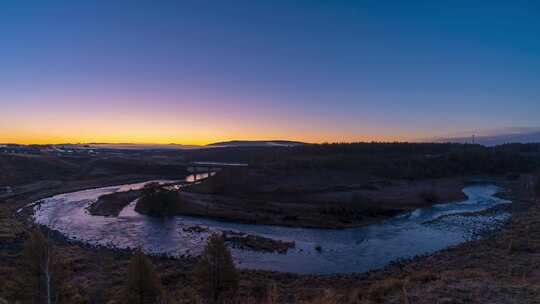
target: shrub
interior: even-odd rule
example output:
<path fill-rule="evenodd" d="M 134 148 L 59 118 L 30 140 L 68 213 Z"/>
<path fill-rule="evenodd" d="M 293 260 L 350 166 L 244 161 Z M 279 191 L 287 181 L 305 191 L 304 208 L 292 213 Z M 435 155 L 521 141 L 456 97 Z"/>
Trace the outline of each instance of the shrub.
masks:
<path fill-rule="evenodd" d="M 238 275 L 230 253 L 226 245 L 222 236 L 214 234 L 210 237 L 199 262 L 195 270 L 195 278 L 201 297 L 209 303 L 226 303 L 233 300 L 238 289 Z"/>
<path fill-rule="evenodd" d="M 332 304 L 349 303 L 349 301 L 345 302 L 344 301 L 340 295 L 333 290 L 324 290 L 322 294 L 320 294 L 316 297 L 309 303 L 316 304 Z"/>
<path fill-rule="evenodd" d="M 266 282 L 254 281 L 252 286 L 249 291 L 243 294 L 241 298 L 237 299 L 237 304 L 274 304 L 281 303 L 283 302 L 278 302 L 279 298 L 279 291 L 277 286 L 274 282 L 268 283 Z"/>
<path fill-rule="evenodd" d="M 178 191 L 164 189 L 152 184 L 146 186 L 142 191 L 141 195 L 135 209 L 138 212 L 152 216 L 159 216 L 161 217 L 175 215 L 177 211 L 179 202 L 180 204 L 180 195 Z"/>
<path fill-rule="evenodd" d="M 402 280 L 394 278 L 388 278 L 381 281 L 375 283 L 371 285 L 368 291 L 368 297 L 372 302 L 379 303 L 383 303 L 386 297 L 390 296 L 402 290 L 404 282 Z"/>
<path fill-rule="evenodd" d="M 164 293 L 159 278 L 154 270 L 153 265 L 140 248 L 138 248 L 132 258 L 131 258 L 128 270 L 128 277 L 126 289 L 126 295 L 125 299 L 126 303 L 142 304 L 147 303 L 155 303 L 162 302 Z"/>
<path fill-rule="evenodd" d="M 45 236 L 41 232 L 37 227 L 30 232 L 30 236 L 26 244 L 24 252 L 30 276 L 33 293 L 34 303 L 58 303 L 60 299 L 62 287 L 62 268 L 56 257 L 53 246 Z"/>
<path fill-rule="evenodd" d="M 411 282 L 427 283 L 433 281 L 438 280 L 439 276 L 438 278 L 438 274 L 430 271 L 421 271 L 419 272 L 415 272 L 408 276 L 408 281 Z"/>

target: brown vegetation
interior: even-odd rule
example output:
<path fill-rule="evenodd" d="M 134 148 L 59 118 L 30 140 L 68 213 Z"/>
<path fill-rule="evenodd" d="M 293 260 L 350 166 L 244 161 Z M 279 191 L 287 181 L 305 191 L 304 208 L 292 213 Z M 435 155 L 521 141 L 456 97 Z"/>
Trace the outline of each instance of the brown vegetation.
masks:
<path fill-rule="evenodd" d="M 236 302 L 241 303 L 320 303 L 324 304 L 339 303 L 408 303 L 421 304 L 444 303 L 495 303 L 535 303 L 540 296 L 538 285 L 540 274 L 540 237 L 539 206 L 530 202 L 530 192 L 526 190 L 524 181 L 522 190 L 508 182 L 502 186 L 510 191 L 516 210 L 511 227 L 488 238 L 467 243 L 424 257 L 388 266 L 384 269 L 361 274 L 327 276 L 301 275 L 261 271 L 240 270 Z M 91 248 L 52 238 L 56 248 L 56 256 L 72 269 L 64 278 L 64 282 L 72 286 L 73 292 L 63 297 L 65 303 L 120 303 L 125 300 L 126 276 L 132 255 L 103 248 Z M 147 257 L 153 264 L 163 286 L 172 299 L 181 303 L 200 303 L 194 290 L 198 289 L 199 281 L 195 279 L 193 259 L 176 259 Z M 28 276 L 19 270 L 26 263 L 19 251 L 19 239 L 11 237 L 0 243 L 0 278 L 13 278 L 15 282 L 28 281 Z M 17 292 L 19 286 L 6 280 L 0 280 L 0 297 L 12 302 L 32 303 L 23 293 Z M 22 200 L 11 204 L 15 210 L 27 202 Z M 0 203 L 0 208 L 4 210 L 8 205 Z M 18 224 L 19 219 L 9 218 Z"/>
<path fill-rule="evenodd" d="M 515 202 L 510 208 L 515 211 L 511 229 L 504 230 L 489 238 L 470 242 L 424 257 L 389 266 L 384 269 L 362 274 L 328 276 L 300 275 L 259 271 L 240 270 L 233 286 L 238 286 L 237 292 L 224 292 L 228 294 L 236 294 L 239 303 L 262 303 L 261 298 L 269 299 L 266 303 L 311 303 L 320 299 L 319 303 L 413 303 L 417 304 L 446 303 L 536 303 L 540 297 L 540 259 L 540 209 L 530 202 L 530 179 L 527 179 L 527 191 L 512 188 L 511 182 L 520 183 L 511 179 L 503 187 L 508 188 Z M 124 252 L 100 248 L 91 248 L 59 238 L 52 238 L 41 245 L 54 243 L 53 260 L 60 261 L 72 270 L 62 275 L 62 283 L 68 284 L 73 292 L 68 293 L 68 287 L 63 288 L 59 298 L 66 303 L 118 303 L 125 299 L 126 281 L 125 275 L 128 271 L 131 255 Z M 29 260 L 40 260 L 22 254 L 24 239 L 19 232 L 25 227 L 28 217 L 15 211 L 32 200 L 56 193 L 97 186 L 111 183 L 111 179 L 90 181 L 84 180 L 63 181 L 54 187 L 42 188 L 20 196 L 8 203 L 0 201 L 0 297 L 12 302 L 32 303 L 28 296 L 35 289 L 25 289 L 24 293 L 20 292 L 22 283 L 43 284 L 37 276 L 32 276 L 20 270 L 29 265 Z M 160 274 L 162 286 L 176 300 L 185 300 L 181 303 L 198 303 L 194 290 L 201 288 L 201 295 L 208 296 L 211 284 L 213 275 L 208 271 L 211 260 L 203 258 L 197 272 L 192 272 L 195 263 L 191 258 L 177 259 L 147 257 L 155 266 L 155 272 Z M 476 166 L 465 170 L 469 161 L 465 154 L 448 156 L 443 152 L 433 154 L 426 162 L 442 157 L 442 164 L 457 161 L 449 172 L 473 172 L 482 167 Z M 311 163 L 308 157 L 297 155 L 304 165 L 320 165 L 319 159 Z M 31 181 L 31 172 L 16 179 L 14 175 L 4 180 Z M 377 185 L 368 191 L 392 192 L 391 187 Z M 92 177 L 103 173 L 102 167 L 89 168 Z M 279 205 L 263 205 L 269 211 L 280 212 Z M 495 157 L 500 160 L 492 164 L 483 161 L 482 166 L 498 166 L 503 158 Z M 380 168 L 393 168 L 391 159 Z M 353 158 L 352 162 L 360 168 L 365 164 Z M 408 184 L 395 190 L 396 198 L 402 190 L 407 188 Z M 270 292 L 262 292 L 264 286 L 274 286 Z M 70 173 L 65 179 L 72 179 L 78 175 Z M 439 168 L 435 168 L 432 173 L 444 172 Z M 418 198 L 418 188 L 411 192 Z M 396 160 L 396 166 L 404 164 L 401 160 Z M 39 179 L 57 176 L 47 174 Z M 260 294 L 271 294 L 271 297 L 261 297 Z M 506 167 L 513 167 L 514 162 L 509 162 Z M 13 169 L 22 174 L 24 169 Z M 419 168 L 419 164 L 413 164 L 412 168 Z M 487 171 L 498 171 L 496 167 Z M 528 196 L 518 196 L 526 192 Z M 429 152 L 421 151 L 420 155 Z"/>
<path fill-rule="evenodd" d="M 230 253 L 225 244 L 223 237 L 219 235 L 212 235 L 209 239 L 195 271 L 195 275 L 196 285 L 202 298 L 208 303 L 233 303 L 238 290 L 239 278 Z"/>
<path fill-rule="evenodd" d="M 127 284 L 125 294 L 125 303 L 134 304 L 147 304 L 166 303 L 164 292 L 159 279 L 150 260 L 145 255 L 141 248 L 138 248 L 131 259 L 128 270 Z"/>
<path fill-rule="evenodd" d="M 61 157 L 47 154 L 41 155 L 0 154 L 0 166 L 2 173 L 0 176 L 0 186 L 7 185 L 14 185 L 28 183 L 34 183 L 38 181 L 53 180 L 66 181 L 101 178 L 109 176 L 125 175 L 129 174 L 133 175 L 160 176 L 176 176 L 183 175 L 185 171 L 185 164 L 180 163 L 178 155 L 165 158 L 155 159 L 151 157 L 141 156 L 136 157 L 128 155 L 104 155 L 93 157 L 88 156 L 68 157 L 69 156 Z"/>
<path fill-rule="evenodd" d="M 210 194 L 247 194 L 256 190 L 252 173 L 248 168 L 225 168 L 209 178 L 189 188 L 189 191 L 194 192 Z"/>
<path fill-rule="evenodd" d="M 76 162 L 70 161 L 48 156 L 26 155 L 6 155 L 0 154 L 0 166 L 2 173 L 0 176 L 0 185 L 6 185 L 30 182 L 34 182 L 40 179 L 62 179 L 66 176 L 74 175 L 80 167 Z"/>
<path fill-rule="evenodd" d="M 291 242 L 272 239 L 256 235 L 248 235 L 231 231 L 223 231 L 223 237 L 225 241 L 231 243 L 234 248 L 246 249 L 250 250 L 266 252 L 270 252 L 287 253 L 288 250 L 295 247 L 295 241 Z"/>
<path fill-rule="evenodd" d="M 462 191 L 464 184 L 461 178 L 413 181 L 397 180 L 379 180 L 361 175 L 338 172 L 301 171 L 289 174 L 283 173 L 269 173 L 256 169 L 243 169 L 242 174 L 247 174 L 252 182 L 249 192 L 242 192 L 237 186 L 234 191 L 223 194 L 207 194 L 209 187 L 219 175 L 213 176 L 196 185 L 183 189 L 184 204 L 178 207 L 178 214 L 210 217 L 231 221 L 299 227 L 338 228 L 356 227 L 377 222 L 410 210 L 431 205 L 435 203 L 444 203 L 464 200 L 466 197 Z M 418 194 L 428 188 L 431 195 L 423 198 Z M 234 175 L 228 179 L 234 180 Z"/>
<path fill-rule="evenodd" d="M 141 191 L 137 190 L 130 190 L 132 191 L 117 192 L 100 196 L 97 201 L 89 205 L 88 210 L 91 215 L 106 216 L 118 216 L 122 209 L 141 195 Z"/>
<path fill-rule="evenodd" d="M 361 172 L 369 175 L 388 178 L 415 179 L 437 178 L 481 174 L 506 174 L 510 172 L 529 172 L 540 166 L 540 160 L 538 153 L 540 149 L 540 144 L 511 144 L 492 147 L 485 147 L 480 145 L 429 143 L 337 143 L 333 144 L 305 145 L 285 150 L 280 150 L 280 153 L 269 153 L 255 161 L 254 165 L 271 169 L 293 171 L 306 169 L 323 171 L 330 170 Z"/>
<path fill-rule="evenodd" d="M 152 216 L 163 217 L 176 215 L 179 207 L 182 203 L 182 196 L 177 190 L 168 190 L 156 184 L 149 184 L 144 187 L 141 192 L 141 195 L 136 205 L 135 210 L 140 213 Z"/>

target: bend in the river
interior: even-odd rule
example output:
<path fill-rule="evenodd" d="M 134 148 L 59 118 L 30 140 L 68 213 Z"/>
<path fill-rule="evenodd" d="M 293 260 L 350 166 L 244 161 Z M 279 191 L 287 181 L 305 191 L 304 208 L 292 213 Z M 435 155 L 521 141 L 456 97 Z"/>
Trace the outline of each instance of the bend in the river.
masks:
<path fill-rule="evenodd" d="M 91 216 L 85 208 L 101 195 L 143 187 L 145 183 L 137 183 L 61 194 L 43 200 L 36 205 L 34 217 L 36 222 L 58 231 L 70 238 L 90 244 L 126 249 L 141 246 L 149 253 L 177 256 L 198 254 L 202 249 L 208 236 L 215 231 L 232 230 L 254 235 L 295 242 L 295 247 L 285 254 L 256 252 L 232 248 L 232 253 L 238 266 L 246 268 L 316 274 L 361 272 L 383 267 L 392 261 L 430 253 L 470 240 L 477 231 L 493 229 L 510 217 L 510 213 L 502 212 L 485 215 L 473 212 L 485 210 L 509 202 L 494 195 L 501 189 L 493 185 L 473 185 L 463 189 L 469 199 L 460 203 L 440 204 L 416 210 L 379 223 L 359 228 L 336 230 L 297 228 L 225 222 L 211 219 L 179 216 L 165 220 L 148 217 L 134 212 L 134 202 L 127 206 L 118 217 Z M 195 231 L 185 228 L 195 226 L 207 227 L 208 231 Z"/>

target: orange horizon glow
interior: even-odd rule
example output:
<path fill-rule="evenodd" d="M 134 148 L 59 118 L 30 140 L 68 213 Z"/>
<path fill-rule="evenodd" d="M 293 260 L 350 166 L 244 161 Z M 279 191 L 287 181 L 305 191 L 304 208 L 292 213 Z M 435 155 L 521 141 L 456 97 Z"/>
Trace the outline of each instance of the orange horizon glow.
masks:
<path fill-rule="evenodd" d="M 153 96 L 126 94 L 107 96 L 81 95 L 55 92 L 46 98 L 33 96 L 12 98 L 13 102 L 6 108 L 0 121 L 0 143 L 29 144 L 101 143 L 120 144 L 159 144 L 202 145 L 231 140 L 287 140 L 313 143 L 375 141 L 402 141 L 433 135 L 408 132 L 394 128 L 381 128 L 370 122 L 352 122 L 343 120 L 343 124 L 337 124 L 332 120 L 324 113 L 310 113 L 308 109 L 300 109 L 304 114 L 299 116 L 297 112 L 269 106 L 247 106 L 228 100 L 218 102 L 186 96 L 159 97 L 161 105 L 157 106 Z M 37 100 L 43 101 L 37 106 L 30 106 Z"/>
<path fill-rule="evenodd" d="M 193 1 L 174 1 L 138 2 L 128 7 L 107 1 L 71 1 L 45 4 L 40 1 L 3 1 L 9 3 L 1 8 L 3 45 L 0 49 L 0 143 L 36 144 L 89 143 L 96 142 L 111 143 L 203 145 L 228 140 L 291 140 L 315 143 L 334 142 L 418 142 L 483 134 L 482 130 L 507 130 L 521 127 L 540 131 L 538 71 L 540 64 L 540 24 L 539 11 L 535 5 L 521 3 L 462 5 L 411 3 L 374 4 L 298 3 L 289 0 L 273 4 L 245 1 L 238 5 Z"/>
<path fill-rule="evenodd" d="M 218 142 L 223 142 L 236 140 L 255 141 L 266 141 L 285 140 L 319 144 L 323 143 L 346 142 L 401 142 L 410 140 L 411 139 L 392 137 L 371 137 L 369 136 L 334 139 L 318 138 L 279 137 L 273 136 L 250 136 L 228 137 L 201 138 L 163 139 L 153 138 L 143 139 L 139 137 L 133 137 L 133 139 L 129 137 L 120 139 L 112 136 L 85 138 L 65 137 L 36 137 L 32 136 L 24 137 L 8 137 L 0 134 L 0 144 L 43 145 L 74 144 L 111 144 L 156 145 L 173 145 L 196 146 L 202 146 Z"/>
<path fill-rule="evenodd" d="M 129 124 L 123 129 L 111 124 L 95 124 L 91 123 L 87 125 L 77 125 L 72 127 L 60 126 L 50 126 L 41 130 L 34 127 L 17 128 L 8 128 L 0 126 L 0 143 L 25 144 L 65 144 L 69 143 L 76 144 L 101 143 L 116 144 L 169 144 L 201 146 L 218 142 L 237 140 L 286 140 L 310 143 L 353 142 L 363 142 L 380 141 L 384 142 L 411 141 L 421 136 L 408 135 L 397 136 L 379 135 L 356 135 L 349 131 L 349 134 L 335 130 L 324 132 L 300 130 L 296 129 L 289 132 L 285 129 L 278 132 L 254 126 L 247 126 L 241 129 L 241 126 L 216 128 L 219 132 L 211 128 L 202 128 L 187 130 L 181 127 L 162 128 L 145 125 Z M 292 134 L 305 134 L 302 136 L 296 136 Z M 247 132 L 252 129 L 252 133 Z"/>

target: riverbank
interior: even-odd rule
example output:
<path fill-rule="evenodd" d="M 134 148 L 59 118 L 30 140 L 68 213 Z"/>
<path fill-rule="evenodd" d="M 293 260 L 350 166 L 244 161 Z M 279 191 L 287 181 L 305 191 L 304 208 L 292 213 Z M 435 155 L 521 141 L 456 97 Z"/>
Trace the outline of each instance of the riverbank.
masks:
<path fill-rule="evenodd" d="M 270 296 L 278 299 L 273 303 L 348 303 L 402 303 L 405 296 L 411 303 L 532 303 L 539 295 L 538 285 L 540 276 L 540 241 L 537 237 L 540 233 L 540 210 L 519 181 L 511 182 L 501 181 L 500 185 L 508 189 L 503 195 L 515 201 L 511 206 L 514 216 L 510 225 L 485 239 L 473 241 L 427 256 L 394 264 L 383 269 L 362 274 L 321 276 L 240 270 L 240 295 L 244 300 L 250 299 L 257 304 L 258 299 Z M 95 297 L 115 302 L 120 300 L 130 254 L 126 252 L 85 246 L 60 238 L 54 240 L 61 258 L 71 270 L 68 278 L 70 303 L 83 303 Z M 24 234 L 2 242 L 3 248 L 0 259 L 0 276 L 13 279 L 0 281 L 0 295 L 10 300 L 20 299 L 24 304 L 25 285 L 19 274 L 24 264 L 22 253 Z M 176 259 L 152 257 L 153 262 L 165 288 L 177 299 L 187 299 L 186 295 L 192 294 L 194 285 L 192 274 L 195 259 Z M 16 216 L 16 210 L 23 205 L 23 201 L 15 201 L 7 210 L 5 202 L 0 205 L 6 212 L 2 213 L 1 223 L 15 222 L 24 227 L 21 216 Z"/>
<path fill-rule="evenodd" d="M 476 185 L 467 187 L 463 190 L 470 199 L 463 202 L 452 204 L 443 204 L 415 210 L 411 213 L 393 218 L 387 222 L 352 229 L 313 229 L 247 224 L 183 216 L 168 217 L 163 215 L 171 205 L 177 192 L 153 187 L 146 187 L 144 182 L 63 194 L 43 200 L 35 207 L 34 221 L 58 231 L 72 239 L 96 246 L 126 249 L 142 246 L 148 253 L 177 257 L 189 255 L 198 257 L 209 234 L 230 231 L 263 237 L 250 240 L 249 244 L 257 244 L 252 240 L 261 241 L 261 246 L 239 247 L 233 245 L 232 255 L 240 268 L 320 274 L 361 272 L 382 267 L 395 260 L 433 252 L 470 240 L 475 231 L 495 228 L 509 217 L 508 213 L 495 214 L 487 216 L 465 217 L 459 214 L 485 210 L 507 202 L 493 196 L 501 189 L 492 185 Z M 144 187 L 145 194 L 137 202 L 126 207 L 118 218 L 93 216 L 84 210 L 101 196 L 120 191 Z M 266 239 L 295 242 L 296 246 L 286 255 L 260 255 L 253 248 L 267 248 Z M 143 202 L 156 217 L 141 216 Z M 201 226 L 207 231 L 193 232 L 183 229 L 195 225 Z M 449 214 L 456 214 L 452 217 L 435 220 Z M 163 202 L 170 206 L 162 209 Z"/>
<path fill-rule="evenodd" d="M 538 303 L 540 296 L 540 202 L 526 185 L 526 180 L 509 181 L 499 178 L 496 183 L 506 190 L 500 195 L 514 202 L 504 207 L 513 214 L 512 219 L 499 230 L 482 235 L 482 238 L 464 243 L 426 256 L 422 256 L 394 263 L 380 270 L 357 274 L 320 276 L 254 271 L 245 271 L 241 274 L 251 279 L 250 289 L 259 286 L 273 286 L 269 290 L 277 295 L 277 303 L 287 302 L 328 304 L 343 303 L 391 303 L 395 304 L 410 303 L 420 304 L 447 303 L 492 303 L 496 304 L 511 303 Z"/>
<path fill-rule="evenodd" d="M 117 192 L 110 194 L 100 196 L 97 200 L 89 205 L 87 209 L 90 214 L 94 216 L 105 216 L 112 217 L 118 216 L 122 209 L 123 209 L 130 203 L 135 200 L 139 198 L 141 194 L 141 190 L 128 190 L 130 191 Z"/>
<path fill-rule="evenodd" d="M 266 183 L 272 185 L 272 181 L 267 180 L 267 176 L 254 178 L 260 186 L 251 186 L 249 191 L 234 192 L 234 185 L 231 192 L 214 191 L 215 185 L 225 178 L 219 175 L 227 172 L 219 172 L 214 176 L 196 185 L 184 188 L 177 198 L 173 215 L 185 215 L 216 219 L 231 222 L 292 227 L 338 229 L 360 227 L 380 222 L 384 220 L 415 209 L 436 204 L 463 201 L 466 197 L 462 190 L 465 184 L 464 178 L 453 178 L 410 181 L 404 180 L 367 180 L 363 177 L 344 176 L 344 173 L 336 174 L 325 185 L 320 177 L 306 176 L 302 173 L 292 179 L 297 180 L 311 180 L 308 186 L 298 187 L 291 180 L 286 189 L 283 182 L 269 187 Z M 242 176 L 241 180 L 250 179 L 252 173 L 247 173 L 250 177 Z M 235 179 L 234 174 L 226 178 Z M 241 171 L 235 173 L 246 174 Z"/>

